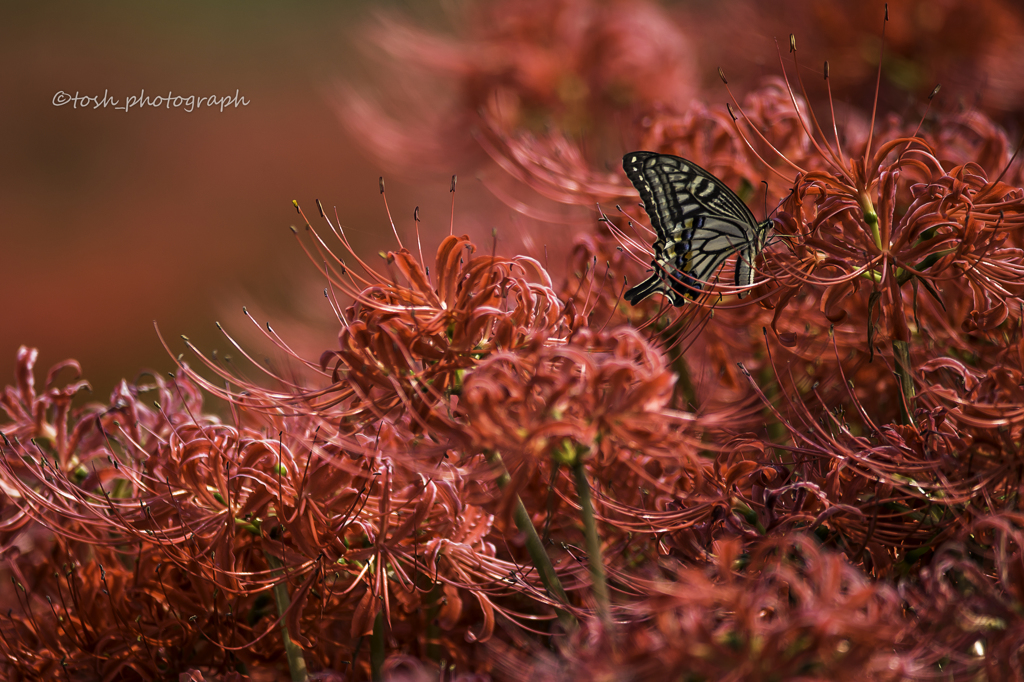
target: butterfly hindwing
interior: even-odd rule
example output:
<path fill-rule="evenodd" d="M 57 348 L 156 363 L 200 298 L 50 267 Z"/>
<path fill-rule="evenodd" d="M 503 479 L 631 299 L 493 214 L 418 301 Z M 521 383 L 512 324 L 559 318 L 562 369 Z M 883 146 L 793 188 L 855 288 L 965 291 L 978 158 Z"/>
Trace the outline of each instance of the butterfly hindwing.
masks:
<path fill-rule="evenodd" d="M 735 285 L 738 287 L 748 287 L 752 285 L 754 280 L 754 273 L 753 262 L 757 255 L 757 251 L 753 248 L 746 248 L 739 254 L 735 271 Z"/>
<path fill-rule="evenodd" d="M 748 208 L 736 194 L 717 178 L 698 166 L 682 158 L 650 152 L 633 152 L 623 157 L 624 170 L 638 191 L 658 237 L 655 243 L 655 273 L 648 280 L 626 292 L 626 298 L 634 305 L 651 294 L 659 291 L 671 299 L 674 306 L 683 305 L 686 295 L 694 299 L 725 260 L 738 251 L 735 278 L 737 286 L 748 286 L 754 281 L 753 261 L 763 246 L 764 236 L 772 224 L 770 219 L 759 225 Z"/>
<path fill-rule="evenodd" d="M 713 218 L 703 220 L 703 229 L 696 231 L 689 241 L 689 259 L 690 267 L 686 273 L 697 282 L 698 290 L 701 282 L 706 282 L 729 256 L 747 245 L 746 235 L 733 223 Z"/>

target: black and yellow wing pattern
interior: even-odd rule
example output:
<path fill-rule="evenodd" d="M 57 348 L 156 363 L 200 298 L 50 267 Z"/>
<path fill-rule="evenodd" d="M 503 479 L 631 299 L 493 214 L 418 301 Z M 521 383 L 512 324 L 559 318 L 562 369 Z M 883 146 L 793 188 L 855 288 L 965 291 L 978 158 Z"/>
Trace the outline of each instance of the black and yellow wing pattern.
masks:
<path fill-rule="evenodd" d="M 637 150 L 623 156 L 623 166 L 626 174 L 638 191 L 657 235 L 654 245 L 654 275 L 625 293 L 625 297 L 633 306 L 657 291 L 668 297 L 675 306 L 682 306 L 688 296 L 693 299 L 699 295 L 704 285 L 729 256 L 739 252 L 735 270 L 735 285 L 748 287 L 754 280 L 753 262 L 765 245 L 768 231 L 774 226 L 771 219 L 758 223 L 749 209 L 737 195 L 718 178 L 690 161 L 675 156 Z"/>

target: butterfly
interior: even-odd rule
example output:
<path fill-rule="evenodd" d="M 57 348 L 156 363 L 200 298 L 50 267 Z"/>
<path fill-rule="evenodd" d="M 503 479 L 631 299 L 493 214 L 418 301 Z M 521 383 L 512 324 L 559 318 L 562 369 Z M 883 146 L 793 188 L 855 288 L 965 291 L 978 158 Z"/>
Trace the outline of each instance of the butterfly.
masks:
<path fill-rule="evenodd" d="M 735 268 L 735 285 L 750 286 L 754 278 L 753 262 L 765 246 L 768 232 L 775 224 L 770 218 L 758 224 L 749 209 L 739 197 L 717 177 L 688 160 L 675 156 L 643 151 L 627 153 L 623 159 L 624 171 L 639 193 L 657 235 L 654 245 L 654 275 L 625 293 L 625 297 L 632 306 L 656 292 L 662 293 L 676 306 L 684 305 L 687 296 L 696 299 L 704 284 L 730 255 L 739 252 Z"/>

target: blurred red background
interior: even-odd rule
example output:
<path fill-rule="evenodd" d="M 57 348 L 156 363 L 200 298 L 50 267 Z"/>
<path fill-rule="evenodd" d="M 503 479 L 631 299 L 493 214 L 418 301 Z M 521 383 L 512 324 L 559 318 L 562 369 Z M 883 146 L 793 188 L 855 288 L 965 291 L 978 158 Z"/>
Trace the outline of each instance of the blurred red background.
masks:
<path fill-rule="evenodd" d="M 421 5 L 356 1 L 343 3 L 208 5 L 204 3 L 4 3 L 0 13 L 0 253 L 0 376 L 8 375 L 19 344 L 41 348 L 41 368 L 66 357 L 76 357 L 101 398 L 122 377 L 131 379 L 143 367 L 166 371 L 173 367 L 151 325 L 155 319 L 176 352 L 185 350 L 177 335 L 186 334 L 203 350 L 228 349 L 213 321 L 243 336 L 253 332 L 240 307 L 261 312 L 291 344 L 312 350 L 331 343 L 335 332 L 320 280 L 286 228 L 301 224 L 290 203 L 296 198 L 319 227 L 315 199 L 338 209 L 350 239 L 361 252 L 370 254 L 394 244 L 376 185 L 384 170 L 339 121 L 339 84 L 353 78 L 371 99 L 384 56 L 361 52 L 371 33 L 360 29 L 372 9 L 394 10 L 418 24 L 458 30 L 458 10 L 443 20 L 442 3 Z M 833 59 L 832 79 L 852 79 L 851 90 L 873 91 L 882 3 L 818 2 L 757 3 L 737 1 L 666 3 L 664 7 L 694 44 L 702 96 L 713 103 L 726 100 L 715 71 L 722 64 L 739 91 L 778 69 L 772 38 L 796 30 L 809 72 L 820 75 L 820 57 Z M 1022 16 L 1011 2 L 988 0 L 978 3 L 948 2 L 893 4 L 883 88 L 890 107 L 907 110 L 943 78 L 948 105 L 979 106 L 1013 129 L 1019 120 L 1022 92 L 1005 86 L 1005 73 L 1019 73 Z M 401 234 L 411 236 L 413 208 L 419 204 L 425 227 L 449 223 L 449 175 L 460 174 L 456 230 L 488 240 L 491 220 L 503 224 L 511 210 L 483 214 L 472 207 L 496 203 L 474 176 L 474 163 L 455 154 L 439 160 L 411 185 L 389 175 L 388 198 Z M 241 94 L 249 106 L 219 111 L 76 109 L 51 103 L 57 91 L 124 98 L 144 90 L 151 95 Z M 287 322 L 295 318 L 321 321 L 302 328 L 303 340 L 289 338 Z"/>
<path fill-rule="evenodd" d="M 0 376 L 9 384 L 17 346 L 27 344 L 41 348 L 40 368 L 67 357 L 77 358 L 100 398 L 122 377 L 130 379 L 144 367 L 166 372 L 173 367 L 152 326 L 155 319 L 176 352 L 185 350 L 178 336 L 185 333 L 204 350 L 228 348 L 213 322 L 219 319 L 230 332 L 250 330 L 240 306 L 269 311 L 272 323 L 312 311 L 320 319 L 330 320 L 320 281 L 287 228 L 301 223 L 290 201 L 297 198 L 312 221 L 317 215 L 315 200 L 337 207 L 353 243 L 369 248 L 368 240 L 391 234 L 377 189 L 380 170 L 362 155 L 340 125 L 332 98 L 337 81 L 348 76 L 356 52 L 351 30 L 364 15 L 367 3 L 278 4 L 136 3 L 3 3 L 0 16 L 0 207 Z M 51 104 L 57 91 L 124 98 L 143 89 L 149 94 L 203 95 L 239 93 L 251 103 L 244 107 L 186 112 L 181 109 L 76 109 Z M 448 181 L 412 188 L 389 182 L 391 209 L 410 224 L 414 204 L 436 203 L 447 224 Z M 328 324 L 316 344 L 330 341 L 336 330 Z"/>

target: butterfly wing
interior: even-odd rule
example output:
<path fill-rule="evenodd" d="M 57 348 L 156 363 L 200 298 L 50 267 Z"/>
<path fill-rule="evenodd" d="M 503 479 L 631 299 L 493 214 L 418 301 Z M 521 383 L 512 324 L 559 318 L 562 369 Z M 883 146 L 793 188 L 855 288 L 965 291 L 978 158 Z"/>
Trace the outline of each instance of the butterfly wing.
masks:
<path fill-rule="evenodd" d="M 633 152 L 624 156 L 623 166 L 627 176 L 639 192 L 645 208 L 660 239 L 667 240 L 680 231 L 686 219 L 702 214 L 724 218 L 756 228 L 757 223 L 749 209 L 730 188 L 713 175 L 697 165 L 679 157 L 651 152 Z"/>
<path fill-rule="evenodd" d="M 634 305 L 650 294 L 661 290 L 677 307 L 685 302 L 685 295 L 695 299 L 703 285 L 732 253 L 741 252 L 736 265 L 736 285 L 749 285 L 753 280 L 752 262 L 761 248 L 761 238 L 770 223 L 757 224 L 753 215 L 735 193 L 717 178 L 698 166 L 682 158 L 650 152 L 632 152 L 623 158 L 624 171 L 639 192 L 658 238 L 654 245 L 656 271 L 652 277 L 626 293 L 626 298 Z"/>
<path fill-rule="evenodd" d="M 753 283 L 755 274 L 753 264 L 757 256 L 764 247 L 767 232 L 773 228 L 774 222 L 770 218 L 757 225 L 755 239 L 742 250 L 736 263 L 735 276 L 735 286 L 740 287 L 750 287 Z M 741 298 L 746 294 L 739 292 L 737 297 Z"/>
<path fill-rule="evenodd" d="M 700 226 L 693 230 L 688 242 L 689 249 L 682 261 L 684 280 L 694 288 L 693 297 L 702 288 L 702 284 L 708 281 L 729 256 L 741 250 L 746 250 L 750 242 L 745 226 L 732 221 L 719 218 L 702 216 L 696 223 Z M 675 273 L 676 278 L 682 276 Z"/>

